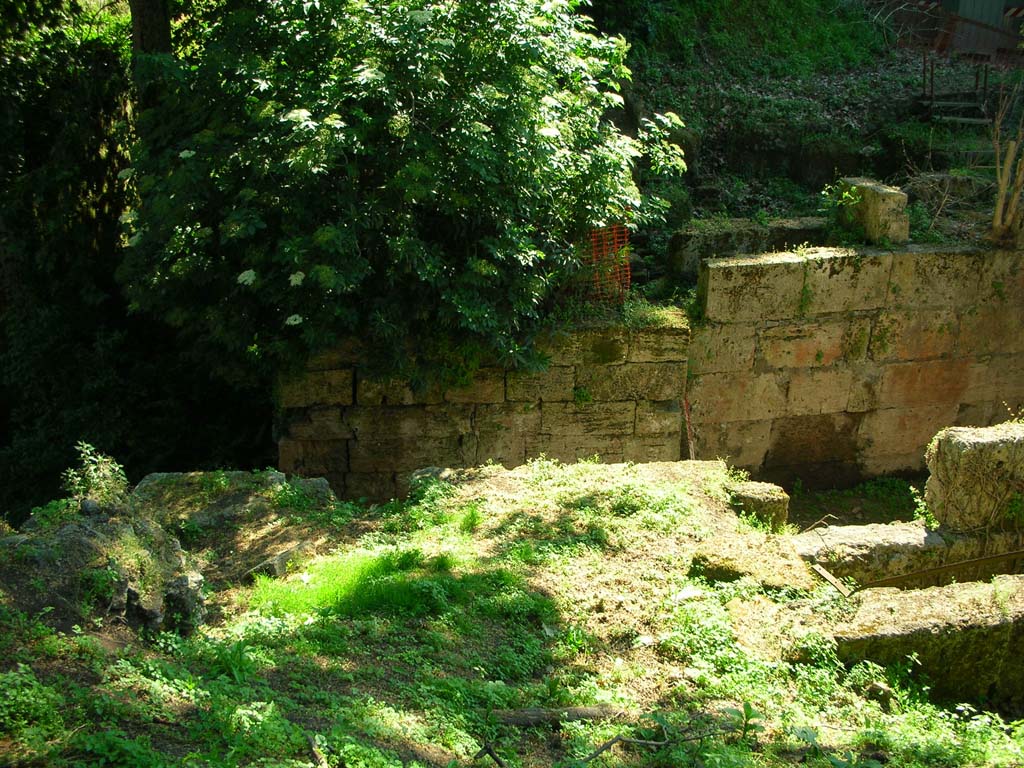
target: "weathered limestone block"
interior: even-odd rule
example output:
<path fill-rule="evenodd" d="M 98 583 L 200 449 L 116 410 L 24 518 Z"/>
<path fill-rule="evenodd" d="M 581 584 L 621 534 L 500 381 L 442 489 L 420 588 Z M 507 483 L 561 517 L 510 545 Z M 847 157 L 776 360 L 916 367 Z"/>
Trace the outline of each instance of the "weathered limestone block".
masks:
<path fill-rule="evenodd" d="M 344 440 L 296 440 L 283 437 L 278 443 L 279 459 L 278 465 L 282 471 L 305 476 L 335 475 L 348 469 L 348 443 Z"/>
<path fill-rule="evenodd" d="M 904 250 L 893 254 L 893 266 L 890 280 L 888 306 L 907 309 L 931 308 L 940 309 L 968 309 L 976 305 L 979 299 L 980 275 L 986 262 L 986 253 L 970 247 L 947 247 L 940 250 L 933 247 L 923 251 L 920 247 L 911 246 Z"/>
<path fill-rule="evenodd" d="M 821 527 L 792 537 L 791 541 L 798 554 L 808 561 L 822 565 L 835 575 L 865 584 L 892 577 L 903 576 L 989 555 L 1015 551 L 1020 548 L 1021 536 L 1007 532 L 984 538 L 927 529 L 922 521 L 896 523 Z M 986 578 L 1006 570 L 1007 562 L 1003 561 L 966 570 L 932 575 L 926 574 L 900 585 L 904 587 L 921 587 Z"/>
<path fill-rule="evenodd" d="M 356 402 L 362 406 L 384 406 L 435 405 L 444 402 L 444 394 L 438 387 L 432 387 L 422 390 L 414 391 L 407 382 L 397 379 L 380 379 L 370 378 L 360 374 L 357 379 Z"/>
<path fill-rule="evenodd" d="M 789 495 L 779 485 L 753 481 L 731 483 L 727 488 L 732 505 L 743 514 L 752 516 L 775 529 L 781 528 L 788 520 Z"/>
<path fill-rule="evenodd" d="M 842 178 L 839 185 L 843 188 L 853 190 L 861 200 L 847 209 L 851 218 L 863 228 L 868 241 L 876 244 L 885 241 L 896 244 L 904 243 L 909 240 L 909 217 L 906 211 L 907 195 L 898 189 L 867 178 Z"/>
<path fill-rule="evenodd" d="M 684 427 L 684 418 L 683 409 L 678 399 L 662 402 L 641 401 L 637 403 L 634 433 L 639 436 L 675 435 L 677 439 Z"/>
<path fill-rule="evenodd" d="M 695 329 L 690 343 L 688 365 L 690 375 L 727 372 L 750 371 L 753 365 L 756 342 L 757 325 L 751 324 L 741 325 L 735 324 L 711 324 Z"/>
<path fill-rule="evenodd" d="M 704 258 L 724 257 L 742 253 L 759 253 L 791 249 L 803 243 L 822 243 L 827 235 L 827 220 L 821 217 L 800 217 L 788 219 L 769 220 L 767 226 L 748 219 L 736 218 L 719 221 L 705 221 L 688 227 L 675 233 L 670 241 L 668 251 L 668 272 L 678 277 L 693 279 L 697 274 L 700 261 Z"/>
<path fill-rule="evenodd" d="M 951 356 L 956 346 L 960 328 L 960 320 L 952 310 L 939 310 L 929 311 L 920 310 L 910 311 L 889 311 L 880 313 L 876 319 L 872 330 L 869 353 L 873 361 L 921 361 Z"/>
<path fill-rule="evenodd" d="M 829 366 L 839 361 L 855 361 L 863 357 L 868 337 L 869 323 L 865 318 L 856 318 L 851 320 L 789 323 L 767 327 L 759 333 L 758 361 L 771 368 L 803 368 Z"/>
<path fill-rule="evenodd" d="M 623 327 L 609 327 L 577 330 L 570 333 L 552 335 L 538 341 L 538 348 L 548 355 L 553 365 L 600 364 L 612 365 L 626 362 L 628 350 L 628 333 Z"/>
<path fill-rule="evenodd" d="M 783 415 L 786 408 L 786 378 L 778 374 L 720 373 L 692 377 L 687 393 L 694 422 L 705 423 L 714 423 L 771 419 Z"/>
<path fill-rule="evenodd" d="M 456 466 L 469 466 L 477 463 L 477 443 L 475 435 L 467 434 L 458 436 L 442 437 L 367 436 L 358 438 L 349 442 L 349 468 L 354 473 L 387 473 L 404 472 L 435 465 Z"/>
<path fill-rule="evenodd" d="M 713 322 L 731 323 L 793 318 L 799 316 L 805 277 L 805 258 L 793 253 L 780 253 L 706 260 L 701 266 L 698 285 L 698 300 L 702 316 Z"/>
<path fill-rule="evenodd" d="M 1024 305 L 1024 262 L 1019 251 L 1000 250 L 985 252 L 979 282 L 979 304 L 993 302 L 1006 307 Z"/>
<path fill-rule="evenodd" d="M 478 440 L 477 455 L 478 462 L 494 461 L 508 467 L 518 466 L 526 461 L 528 439 L 539 432 L 541 421 L 541 409 L 533 404 L 521 403 L 506 403 L 491 405 L 479 405 L 476 412 L 475 425 Z"/>
<path fill-rule="evenodd" d="M 1024 352 L 1024 305 L 1003 303 L 995 300 L 962 313 L 959 321 L 960 331 L 957 347 L 960 354 L 978 356 L 998 354 L 1014 354 Z"/>
<path fill-rule="evenodd" d="M 632 434 L 635 422 L 636 406 L 635 402 L 593 402 L 584 404 L 568 403 L 546 403 L 541 408 L 541 432 L 546 435 L 563 436 L 619 436 Z"/>
<path fill-rule="evenodd" d="M 695 552 L 691 565 L 691 574 L 702 575 L 710 581 L 729 582 L 749 575 L 768 588 L 795 588 L 812 589 L 816 584 L 816 579 L 808 567 L 792 549 L 785 537 L 773 536 L 751 535 L 724 538 L 702 543 Z"/>
<path fill-rule="evenodd" d="M 727 459 L 732 466 L 753 470 L 761 467 L 770 444 L 772 420 L 756 420 L 724 423 L 697 423 L 693 424 L 695 456 L 705 459 L 716 457 Z"/>
<path fill-rule="evenodd" d="M 865 413 L 859 429 L 860 446 L 865 456 L 897 456 L 913 455 L 917 457 L 916 465 L 921 465 L 925 450 L 933 436 L 941 429 L 953 424 L 959 409 L 958 403 L 954 402 L 949 404 L 927 405 L 918 407 L 881 409 Z"/>
<path fill-rule="evenodd" d="M 791 372 L 788 392 L 786 413 L 791 416 L 842 412 L 846 410 L 854 374 L 849 368 L 817 368 L 819 369 L 795 370 Z"/>
<path fill-rule="evenodd" d="M 925 499 L 936 518 L 945 526 L 953 530 L 968 531 L 983 529 L 1024 529 L 1024 423 L 1005 423 L 993 427 L 983 428 L 954 427 L 940 431 L 928 448 L 927 459 L 930 476 L 926 484 Z"/>
<path fill-rule="evenodd" d="M 510 402 L 565 402 L 574 400 L 575 369 L 572 365 L 564 366 L 551 365 L 547 370 L 536 372 L 509 371 L 507 378 L 506 399 Z"/>
<path fill-rule="evenodd" d="M 686 363 L 627 363 L 622 365 L 606 366 L 578 366 L 576 376 L 576 392 L 599 402 L 628 401 L 642 399 L 660 401 L 680 399 L 685 395 L 687 372 Z"/>
<path fill-rule="evenodd" d="M 577 435 L 565 434 L 541 434 L 530 437 L 527 442 L 527 457 L 532 459 L 542 455 L 566 463 L 573 463 L 579 460 L 597 457 L 604 463 L 620 463 L 625 461 L 625 446 L 631 438 L 615 434 L 602 435 L 588 434 Z"/>
<path fill-rule="evenodd" d="M 398 489 L 394 472 L 353 472 L 346 475 L 345 480 L 345 490 L 347 498 L 356 499 L 363 499 L 376 502 L 385 501 L 395 498 L 398 494 Z"/>
<path fill-rule="evenodd" d="M 892 262 L 892 254 L 869 251 L 829 248 L 819 248 L 806 251 L 807 267 L 804 295 L 805 311 L 811 314 L 832 313 L 876 309 L 885 305 Z"/>
<path fill-rule="evenodd" d="M 973 582 L 919 590 L 871 589 L 859 593 L 859 606 L 852 620 L 833 629 L 839 656 L 844 662 L 851 663 L 866 659 L 882 665 L 901 663 L 911 654 L 916 654 L 917 669 L 932 680 L 932 691 L 941 699 L 959 701 L 984 699 L 993 704 L 1014 708 L 1024 704 L 1024 622 L 1024 576 L 997 576 L 991 583 Z"/>
<path fill-rule="evenodd" d="M 355 407 L 346 410 L 345 420 L 358 439 L 376 438 L 385 439 L 452 438 L 472 432 L 474 406 L 467 404 L 435 405 L 403 407 Z"/>
<path fill-rule="evenodd" d="M 339 407 L 315 407 L 302 410 L 292 410 L 285 415 L 286 423 L 283 431 L 285 436 L 299 440 L 328 440 L 347 439 L 353 436 L 352 430 L 343 417 L 343 409 Z"/>
<path fill-rule="evenodd" d="M 446 391 L 444 397 L 446 401 L 454 403 L 502 403 L 505 399 L 505 370 L 501 368 L 490 367 L 479 369 L 474 375 L 471 384 L 465 387 Z"/>
<path fill-rule="evenodd" d="M 622 451 L 623 461 L 644 464 L 652 462 L 668 462 L 677 461 L 683 458 L 682 437 L 678 431 L 674 434 L 667 434 L 663 436 L 638 436 L 625 439 Z"/>
<path fill-rule="evenodd" d="M 338 370 L 308 371 L 297 377 L 282 382 L 279 391 L 279 403 L 282 408 L 302 408 L 314 406 L 347 405 L 353 403 L 353 370 L 349 368 Z"/>
<path fill-rule="evenodd" d="M 637 330 L 630 333 L 627 363 L 662 363 L 669 362 L 686 363 L 690 338 L 690 331 L 684 315 L 680 320 L 679 325 Z"/>
<path fill-rule="evenodd" d="M 313 545 L 309 542 L 301 542 L 283 550 L 277 554 L 262 561 L 244 574 L 244 579 L 250 582 L 255 581 L 258 576 L 268 576 L 274 578 L 279 578 L 287 575 L 289 568 L 293 568 L 301 565 L 313 555 Z"/>
<path fill-rule="evenodd" d="M 967 387 L 971 361 L 964 359 L 952 360 L 939 360 L 920 362 L 894 363 L 883 368 L 879 385 L 877 406 L 882 408 L 891 407 L 916 407 L 933 404 L 955 404 L 960 402 Z"/>

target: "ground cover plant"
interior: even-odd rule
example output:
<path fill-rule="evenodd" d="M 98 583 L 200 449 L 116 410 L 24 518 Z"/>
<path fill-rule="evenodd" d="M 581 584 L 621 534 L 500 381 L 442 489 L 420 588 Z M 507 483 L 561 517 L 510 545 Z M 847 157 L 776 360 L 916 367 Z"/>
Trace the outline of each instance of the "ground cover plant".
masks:
<path fill-rule="evenodd" d="M 838 594 L 801 575 L 800 565 L 779 559 L 776 536 L 741 521 L 729 507 L 730 472 L 719 462 L 660 465 L 563 465 L 542 458 L 513 471 L 491 466 L 423 480 L 408 500 L 364 509 L 331 501 L 295 504 L 309 489 L 245 474 L 170 476 L 148 486 L 148 503 L 194 521 L 188 547 L 210 573 L 211 623 L 186 639 L 170 633 L 141 637 L 92 613 L 74 627 L 55 628 L 46 609 L 26 613 L 5 583 L 0 614 L 4 693 L 0 710 L 0 751 L 9 762 L 47 765 L 340 766 L 558 765 L 685 766 L 1014 766 L 1022 760 L 1024 724 L 969 705 L 943 707 L 932 703 L 912 661 L 888 670 L 866 662 L 844 668 L 826 635 L 781 636 L 766 618 L 795 610 L 807 616 L 844 615 L 852 606 Z M 326 533 L 313 560 L 297 561 L 282 578 L 241 579 L 243 545 L 257 529 L 280 528 L 285 522 Z M 728 578 L 716 569 L 707 554 L 734 540 L 753 554 Z M 245 488 L 254 494 L 235 517 L 223 518 Z M 257 514 L 251 499 L 266 500 L 268 510 Z M 321 527 L 332 509 L 337 523 Z"/>

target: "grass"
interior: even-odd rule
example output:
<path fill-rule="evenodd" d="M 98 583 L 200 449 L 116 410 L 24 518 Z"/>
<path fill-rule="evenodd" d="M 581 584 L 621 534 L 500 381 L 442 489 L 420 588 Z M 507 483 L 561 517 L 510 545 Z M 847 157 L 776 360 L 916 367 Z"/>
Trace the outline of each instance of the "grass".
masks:
<path fill-rule="evenodd" d="M 412 501 L 356 510 L 345 527 L 326 526 L 338 548 L 281 579 L 231 587 L 216 597 L 224 618 L 188 639 L 168 634 L 103 646 L 87 633 L 61 633 L 37 617 L 0 605 L 0 653 L 5 695 L 0 704 L 0 753 L 47 765 L 200 766 L 314 766 L 313 748 L 332 766 L 465 766 L 487 744 L 510 766 L 577 766 L 615 736 L 658 744 L 611 747 L 587 766 L 869 766 L 877 756 L 902 767 L 1019 765 L 1024 747 L 1024 723 L 1008 723 L 994 713 L 937 706 L 910 665 L 887 669 L 865 662 L 848 668 L 839 663 L 832 638 L 811 632 L 790 637 L 762 613 L 796 610 L 807 616 L 842 616 L 851 606 L 832 591 L 765 590 L 757 573 L 727 583 L 686 575 L 696 546 L 739 534 L 753 546 L 771 536 L 742 525 L 728 508 L 725 467 L 654 476 L 644 466 L 567 465 L 543 458 L 512 472 L 489 467 L 463 486 L 428 480 L 417 488 Z M 627 714 L 623 719 L 564 723 L 557 731 L 503 726 L 496 714 L 500 710 L 609 704 Z M 860 490 L 887 500 L 904 486 L 885 482 Z"/>

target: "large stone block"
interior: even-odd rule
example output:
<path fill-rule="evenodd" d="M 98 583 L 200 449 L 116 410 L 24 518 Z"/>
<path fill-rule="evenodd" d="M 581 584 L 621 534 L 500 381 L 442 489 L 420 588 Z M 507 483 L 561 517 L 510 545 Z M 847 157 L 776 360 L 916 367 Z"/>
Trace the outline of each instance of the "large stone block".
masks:
<path fill-rule="evenodd" d="M 1024 656 L 1024 576 L 998 576 L 991 582 L 973 582 L 919 590 L 871 589 L 859 593 L 856 615 L 833 631 L 840 660 L 849 663 L 870 660 L 883 666 L 902 663 L 912 654 L 915 659 L 915 668 L 928 677 L 934 694 L 939 698 L 955 702 L 984 700 L 1011 708 L 1024 705 L 1024 666 L 1019 662 Z"/>
<path fill-rule="evenodd" d="M 926 486 L 925 497 L 930 509 L 940 522 L 952 530 L 965 531 L 1012 529 L 1024 530 L 1024 423 L 1010 422 L 987 428 L 954 427 L 940 431 L 928 449 L 927 462 L 930 473 Z"/>
<path fill-rule="evenodd" d="M 470 405 L 447 404 L 449 405 L 392 407 L 388 406 L 372 407 L 353 407 L 345 410 L 345 420 L 358 439 L 380 438 L 416 440 L 420 438 L 449 438 L 471 433 L 474 406 Z"/>
<path fill-rule="evenodd" d="M 564 437 L 609 436 L 633 435 L 636 411 L 636 402 L 621 402 L 561 403 L 544 403 L 541 408 L 541 431 L 544 435 Z"/>
<path fill-rule="evenodd" d="M 682 447 L 681 436 L 678 432 L 673 435 L 625 438 L 622 451 L 623 461 L 645 464 L 645 463 L 679 461 L 682 457 L 681 453 Z"/>
<path fill-rule="evenodd" d="M 509 402 L 564 402 L 574 400 L 575 370 L 574 366 L 560 366 L 552 365 L 546 370 L 538 372 L 529 372 L 510 371 L 507 376 L 506 397 Z"/>
<path fill-rule="evenodd" d="M 732 323 L 795 318 L 800 314 L 805 278 L 805 258 L 793 253 L 784 253 L 708 260 L 702 264 L 698 288 L 698 299 L 703 317 L 714 322 Z"/>
<path fill-rule="evenodd" d="M 337 370 L 349 367 L 356 367 L 365 360 L 365 350 L 361 342 L 355 339 L 348 339 L 332 349 L 313 356 L 306 364 L 306 370 L 313 371 Z"/>
<path fill-rule="evenodd" d="M 984 304 L 991 302 L 999 306 L 1008 307 L 1024 305 L 1024 259 L 1019 251 L 991 251 L 985 253 L 979 281 L 979 303 Z"/>
<path fill-rule="evenodd" d="M 296 474 L 308 477 L 334 475 L 346 472 L 349 466 L 347 440 L 316 440 L 310 441 L 282 438 L 278 443 L 279 456 L 278 465 L 283 472 Z"/>
<path fill-rule="evenodd" d="M 279 390 L 279 403 L 281 408 L 303 408 L 315 406 L 348 405 L 353 402 L 353 371 L 349 369 L 333 370 L 309 371 L 298 376 L 281 382 Z"/>
<path fill-rule="evenodd" d="M 958 353 L 962 356 L 979 356 L 1005 354 L 1015 354 L 1024 352 L 1024 305 L 992 301 L 966 311 L 960 316 L 960 332 L 957 347 Z"/>
<path fill-rule="evenodd" d="M 662 402 L 639 401 L 636 407 L 635 434 L 639 436 L 650 436 L 675 435 L 678 443 L 678 436 L 684 429 L 684 412 L 679 400 L 673 400 Z"/>
<path fill-rule="evenodd" d="M 522 464 L 526 461 L 528 441 L 540 431 L 541 419 L 540 408 L 531 404 L 517 403 L 508 403 L 497 405 L 479 405 L 476 412 L 475 427 L 478 441 L 477 456 L 478 462 L 494 461 L 508 467 L 514 467 Z"/>
<path fill-rule="evenodd" d="M 527 449 L 528 458 L 535 458 L 541 455 L 566 463 L 573 463 L 582 459 L 590 459 L 596 457 L 604 463 L 620 463 L 625 461 L 625 445 L 630 438 L 617 435 L 579 435 L 575 436 L 560 434 L 556 435 L 540 434 L 528 441 Z"/>
<path fill-rule="evenodd" d="M 414 405 L 437 404 L 444 402 L 444 394 L 437 386 L 414 391 L 407 382 L 399 379 L 380 379 L 372 378 L 359 374 L 357 383 L 356 402 L 362 406 L 405 406 Z"/>
<path fill-rule="evenodd" d="M 444 399 L 452 403 L 500 403 L 505 401 L 505 372 L 504 368 L 489 367 L 479 369 L 474 375 L 471 383 L 465 387 L 450 389 L 445 392 Z"/>
<path fill-rule="evenodd" d="M 985 262 L 985 254 L 969 247 L 950 248 L 938 251 L 912 247 L 893 254 L 893 267 L 890 280 L 888 306 L 896 308 L 910 309 L 931 308 L 948 310 L 970 308 L 978 302 L 981 271 Z"/>
<path fill-rule="evenodd" d="M 839 181 L 842 188 L 853 191 L 860 200 L 846 210 L 850 218 L 862 227 L 869 242 L 898 244 L 907 242 L 909 238 L 909 218 L 906 211 L 907 195 L 897 188 L 867 178 L 844 178 Z"/>
<path fill-rule="evenodd" d="M 687 396 L 691 406 L 691 414 L 694 421 L 702 423 L 715 423 L 739 421 L 756 421 L 778 417 L 785 413 L 787 402 L 786 392 L 787 380 L 784 375 L 772 373 L 763 374 L 721 373 L 692 377 L 689 384 Z"/>
<path fill-rule="evenodd" d="M 928 360 L 951 356 L 957 344 L 960 322 L 956 314 L 948 310 L 917 310 L 913 311 L 888 311 L 880 313 L 876 318 L 872 329 L 869 352 L 872 359 L 878 361 L 895 361 Z"/>
<path fill-rule="evenodd" d="M 538 340 L 538 348 L 549 356 L 552 365 L 596 364 L 601 365 L 613 365 L 626 362 L 629 347 L 627 331 L 622 327 L 613 327 L 577 330 L 567 333 L 552 334 Z"/>
<path fill-rule="evenodd" d="M 849 399 L 849 395 L 853 380 L 853 372 L 847 368 L 819 368 L 803 370 L 793 370 L 790 375 L 786 413 L 792 416 L 845 412 Z"/>
<path fill-rule="evenodd" d="M 628 363 L 614 366 L 579 366 L 576 370 L 576 395 L 599 402 L 637 400 L 648 400 L 663 401 L 683 398 L 686 389 L 687 367 L 685 363 Z"/>
<path fill-rule="evenodd" d="M 752 516 L 775 529 L 778 529 L 785 525 L 788 519 L 788 508 L 790 497 L 782 488 L 774 484 L 754 481 L 735 482 L 728 486 L 731 504 L 743 514 Z"/>
<path fill-rule="evenodd" d="M 846 249 L 823 248 L 812 249 L 806 253 L 807 267 L 804 295 L 805 312 L 809 314 L 823 314 L 876 309 L 885 305 L 893 257 L 889 252 L 853 251 Z"/>
<path fill-rule="evenodd" d="M 839 361 L 855 361 L 863 358 L 868 336 L 869 321 L 864 317 L 847 320 L 788 323 L 766 328 L 759 335 L 757 360 L 770 368 L 806 368 L 820 366 L 829 366 Z"/>
<path fill-rule="evenodd" d="M 694 375 L 709 373 L 747 371 L 752 370 L 756 343 L 756 334 L 757 326 L 753 324 L 709 324 L 695 330 L 690 343 L 688 365 L 689 374 Z"/>
<path fill-rule="evenodd" d="M 343 419 L 343 409 L 339 407 L 317 407 L 303 410 L 295 410 L 286 412 L 284 416 L 286 423 L 283 430 L 285 436 L 299 440 L 320 440 L 347 439 L 353 436 L 352 428 Z"/>
<path fill-rule="evenodd" d="M 719 458 L 728 460 L 731 465 L 750 470 L 760 469 L 769 446 L 772 420 L 755 421 L 720 423 L 702 423 L 693 425 L 694 435 L 694 452 L 697 458 L 707 460 Z"/>
<path fill-rule="evenodd" d="M 349 466 L 353 473 L 395 473 L 409 471 L 429 466 L 462 467 L 477 464 L 477 440 L 473 434 L 454 437 L 421 437 L 417 439 L 389 437 L 360 437 L 349 442 Z"/>
<path fill-rule="evenodd" d="M 351 473 L 346 476 L 346 483 L 345 492 L 347 497 L 351 499 L 363 499 L 373 502 L 383 502 L 397 497 L 397 487 L 394 473 L 388 472 Z"/>
<path fill-rule="evenodd" d="M 627 357 L 627 362 L 640 363 L 686 362 L 691 334 L 688 325 L 677 325 L 636 330 L 630 333 Z"/>
<path fill-rule="evenodd" d="M 872 451 L 866 451 L 861 454 L 859 465 L 863 477 L 877 477 L 901 473 L 918 472 L 924 469 L 925 465 L 923 451 L 917 450 L 911 453 L 899 454 L 892 454 L 876 453 Z"/>
<path fill-rule="evenodd" d="M 940 361 L 897 363 L 883 367 L 879 389 L 879 407 L 914 407 L 935 404 L 949 404 L 961 402 L 963 394 L 967 390 L 970 365 L 969 360 L 938 360 Z"/>
<path fill-rule="evenodd" d="M 857 413 L 872 410 L 878 407 L 882 378 L 884 367 L 871 363 L 859 363 L 852 366 L 853 378 L 846 407 L 846 412 Z"/>
<path fill-rule="evenodd" d="M 918 456 L 913 463 L 917 466 L 922 465 L 925 448 L 937 431 L 954 423 L 959 411 L 959 403 L 953 403 L 907 408 L 882 409 L 866 413 L 861 423 L 858 438 L 865 459 L 883 456 L 893 457 Z"/>

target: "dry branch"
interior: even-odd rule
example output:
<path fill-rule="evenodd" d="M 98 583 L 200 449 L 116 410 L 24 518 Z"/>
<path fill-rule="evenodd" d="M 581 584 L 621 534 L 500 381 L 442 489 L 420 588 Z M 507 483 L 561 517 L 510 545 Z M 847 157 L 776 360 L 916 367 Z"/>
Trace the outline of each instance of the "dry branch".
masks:
<path fill-rule="evenodd" d="M 588 707 L 538 708 L 530 708 L 514 710 L 497 710 L 490 713 L 500 724 L 523 727 L 530 727 L 539 725 L 586 720 L 613 719 L 621 717 L 625 714 L 619 709 L 608 706 L 592 706 Z"/>

